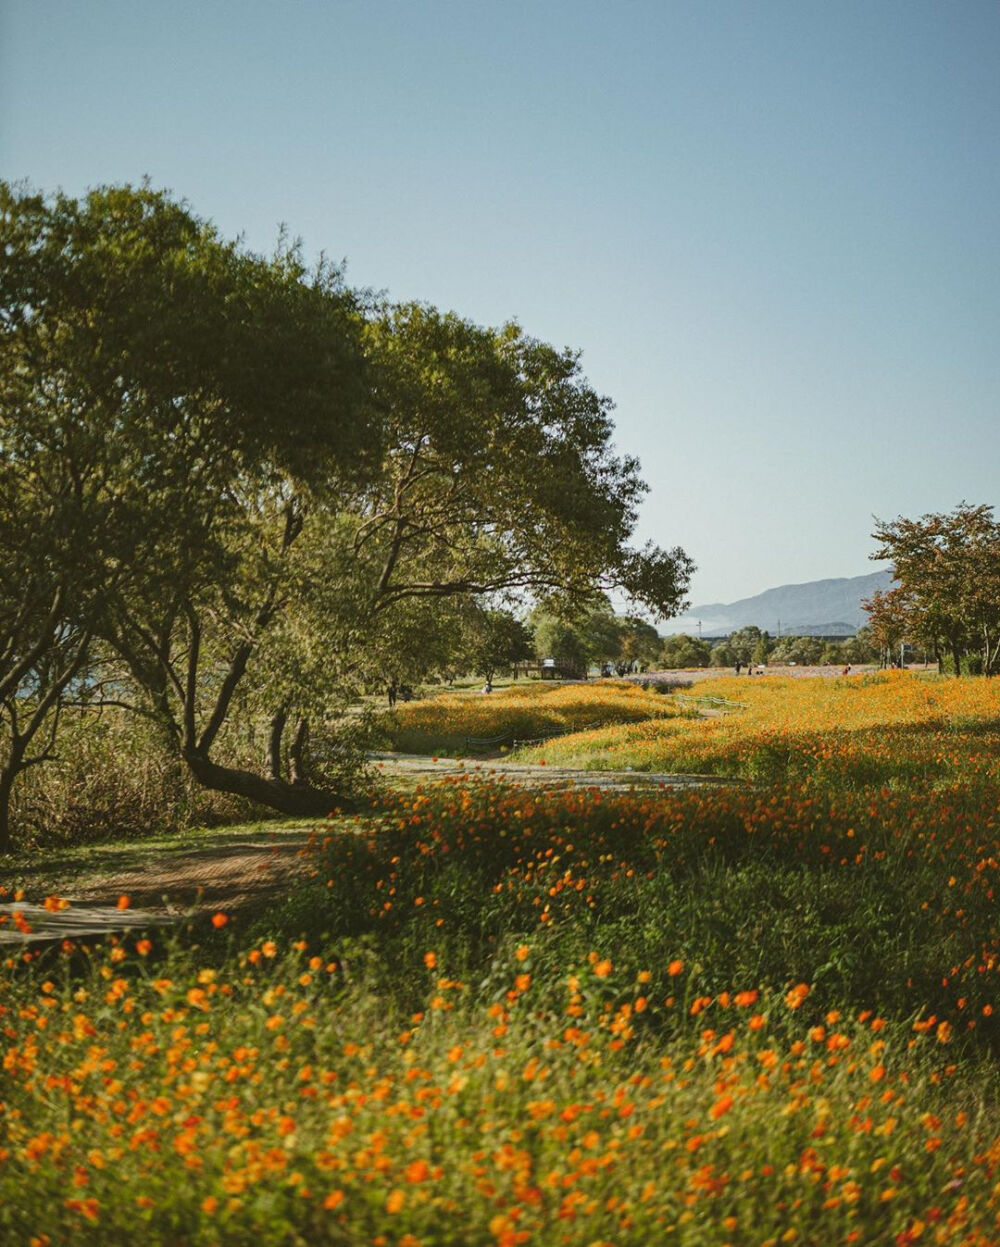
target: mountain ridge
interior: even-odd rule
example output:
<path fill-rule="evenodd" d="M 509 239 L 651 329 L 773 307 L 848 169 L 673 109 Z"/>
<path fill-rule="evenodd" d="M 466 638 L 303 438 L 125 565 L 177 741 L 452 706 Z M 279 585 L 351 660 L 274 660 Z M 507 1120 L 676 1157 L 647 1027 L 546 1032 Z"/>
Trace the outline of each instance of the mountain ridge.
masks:
<path fill-rule="evenodd" d="M 679 618 L 671 621 L 670 632 L 687 632 L 701 625 L 701 634 L 722 633 L 753 625 L 773 634 L 795 635 L 799 632 L 841 629 L 855 630 L 866 623 L 868 617 L 860 602 L 877 591 L 886 591 L 893 582 L 891 573 L 886 569 L 859 576 L 832 578 L 774 587 L 755 595 L 728 603 L 710 603 L 691 607 Z"/>

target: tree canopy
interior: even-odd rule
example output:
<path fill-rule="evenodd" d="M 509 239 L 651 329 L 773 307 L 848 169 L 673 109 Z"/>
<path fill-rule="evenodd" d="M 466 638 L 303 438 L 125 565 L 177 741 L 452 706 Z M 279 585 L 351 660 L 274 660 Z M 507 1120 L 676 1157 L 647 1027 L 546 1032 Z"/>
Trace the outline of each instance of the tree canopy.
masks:
<path fill-rule="evenodd" d="M 664 617 L 680 608 L 693 565 L 683 551 L 629 546 L 644 486 L 635 459 L 614 452 L 610 401 L 597 395 L 582 375 L 578 354 L 537 342 L 512 323 L 493 330 L 418 303 L 397 306 L 360 297 L 325 263 L 309 268 L 294 245 L 262 257 L 223 237 L 184 204 L 150 187 L 107 187 L 78 200 L 1 186 L 0 324 L 5 361 L 0 386 L 0 524 L 9 562 L 0 582 L 0 696 L 9 691 L 5 757 L 14 759 L 17 737 L 11 716 L 57 689 L 37 720 L 40 731 L 94 643 L 116 669 L 101 695 L 150 718 L 199 782 L 297 813 L 325 813 L 335 795 L 276 765 L 284 723 L 321 717 L 355 683 L 371 679 L 373 661 L 405 649 L 400 636 L 434 627 L 426 611 L 449 600 L 558 591 L 580 601 L 613 586 Z M 237 764 L 226 737 L 237 712 L 269 720 L 272 746 L 259 765 Z"/>
<path fill-rule="evenodd" d="M 996 672 L 1000 655 L 1000 523 L 995 519 L 992 506 L 961 503 L 950 513 L 929 513 L 915 520 L 900 517 L 893 521 L 877 521 L 873 536 L 880 543 L 872 558 L 890 560 L 897 587 L 864 603 L 871 613 L 872 627 L 880 643 L 894 644 L 903 639 L 918 640 L 936 652 L 949 651 L 956 675 L 960 672 L 964 655 L 973 653 L 978 669 L 988 676 Z"/>

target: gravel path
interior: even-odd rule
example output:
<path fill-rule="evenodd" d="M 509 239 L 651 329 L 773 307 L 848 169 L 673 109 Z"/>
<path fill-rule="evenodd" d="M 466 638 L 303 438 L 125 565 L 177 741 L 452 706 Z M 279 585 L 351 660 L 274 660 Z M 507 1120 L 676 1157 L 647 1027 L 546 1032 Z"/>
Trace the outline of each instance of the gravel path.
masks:
<path fill-rule="evenodd" d="M 470 759 L 430 758 L 420 755 L 385 753 L 372 756 L 382 774 L 388 778 L 431 781 L 448 776 L 468 775 L 472 780 L 485 778 L 532 788 L 555 789 L 571 787 L 598 788 L 604 791 L 627 791 L 656 789 L 664 787 L 685 788 L 723 785 L 733 782 L 716 776 L 679 773 L 655 773 L 639 771 L 584 770 L 540 764 L 526 764 L 493 757 L 478 762 Z"/>

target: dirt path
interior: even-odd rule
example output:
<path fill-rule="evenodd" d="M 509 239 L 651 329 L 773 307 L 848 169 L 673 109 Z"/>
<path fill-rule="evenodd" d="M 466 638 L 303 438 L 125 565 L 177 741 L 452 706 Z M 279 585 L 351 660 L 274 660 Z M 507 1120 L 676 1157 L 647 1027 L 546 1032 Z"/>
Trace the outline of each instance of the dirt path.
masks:
<path fill-rule="evenodd" d="M 321 825 L 312 821 L 223 828 L 197 836 L 180 834 L 173 843 L 168 839 L 130 845 L 101 846 L 48 857 L 21 872 L 21 887 L 35 902 L 50 894 L 70 901 L 70 909 L 50 912 L 32 906 L 30 921 L 34 934 L 47 931 L 63 933 L 76 917 L 80 928 L 118 929 L 138 926 L 138 916 L 145 913 L 158 920 L 168 915 L 179 917 L 194 912 L 230 911 L 263 904 L 288 894 L 296 878 L 309 870 L 305 847 Z M 8 941 L 14 930 L 13 916 L 17 903 L 0 904 L 0 944 Z M 124 915 L 115 908 L 123 895 L 130 903 Z"/>
<path fill-rule="evenodd" d="M 655 773 L 629 770 L 613 771 L 603 770 L 591 771 L 540 764 L 527 764 L 490 756 L 478 761 L 469 759 L 433 758 L 411 754 L 386 753 L 372 755 L 381 774 L 391 781 L 429 782 L 449 776 L 469 775 L 473 780 L 486 778 L 532 788 L 555 789 L 571 787 L 598 788 L 604 791 L 616 792 L 657 789 L 662 787 L 683 788 L 715 786 L 732 782 L 715 776 L 677 773 Z"/>
<path fill-rule="evenodd" d="M 132 869 L 124 869 L 113 875 L 83 880 L 73 891 L 72 901 L 79 904 L 105 904 L 122 895 L 128 895 L 132 903 L 148 909 L 233 909 L 287 893 L 293 881 L 306 868 L 304 849 L 310 834 L 301 832 L 276 833 L 266 844 L 231 843 L 204 849 L 193 849 L 146 860 Z"/>

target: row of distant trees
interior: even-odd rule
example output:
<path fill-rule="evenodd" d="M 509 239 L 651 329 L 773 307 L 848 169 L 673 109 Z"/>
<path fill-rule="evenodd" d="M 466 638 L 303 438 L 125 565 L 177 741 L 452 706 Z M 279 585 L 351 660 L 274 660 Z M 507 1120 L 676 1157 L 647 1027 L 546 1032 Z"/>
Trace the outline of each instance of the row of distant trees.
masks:
<path fill-rule="evenodd" d="M 485 607 L 475 601 L 450 603 L 438 611 L 433 637 L 425 636 L 423 645 L 400 659 L 399 674 L 406 682 L 450 680 L 471 672 L 487 680 L 518 666 L 552 657 L 562 669 L 584 673 L 594 667 L 608 667 L 619 674 L 658 665 L 663 643 L 654 625 L 636 615 L 618 615 L 605 595 L 601 594 L 575 601 L 564 596 L 542 598 L 529 612 L 520 614 L 510 607 Z"/>
<path fill-rule="evenodd" d="M 755 626 L 747 626 L 732 633 L 724 639 L 710 642 L 700 638 L 684 635 L 669 637 L 662 644 L 660 663 L 667 668 L 696 667 L 730 667 L 772 663 L 804 666 L 821 665 L 852 665 L 878 661 L 878 651 L 869 629 L 863 628 L 855 636 L 836 642 L 813 636 L 793 636 L 771 637 L 768 632 Z"/>
<path fill-rule="evenodd" d="M 489 678 L 502 669 L 533 658 L 551 657 L 567 667 L 578 670 L 606 666 L 621 675 L 634 670 L 745 666 L 749 664 L 844 665 L 863 664 L 880 661 L 880 647 L 870 628 L 862 628 L 856 635 L 837 642 L 809 635 L 773 637 L 757 626 L 746 626 L 721 639 L 708 640 L 684 634 L 661 638 L 655 627 L 637 616 L 617 615 L 605 598 L 573 613 L 547 603 L 535 608 L 524 622 L 508 611 L 496 610 L 472 617 L 464 641 L 460 638 L 446 665 L 424 675 L 454 674 L 470 670 Z"/>
<path fill-rule="evenodd" d="M 24 772 L 58 760 L 66 716 L 134 715 L 198 785 L 294 814 L 325 814 L 342 795 L 321 773 L 316 739 L 358 691 L 386 685 L 422 662 L 476 611 L 482 626 L 507 596 L 587 602 L 612 587 L 655 615 L 670 616 L 680 607 L 693 565 L 683 551 L 630 545 L 643 486 L 636 460 L 613 451 L 612 404 L 587 385 L 576 354 L 529 338 L 515 323 L 488 329 L 422 304 L 397 305 L 347 287 L 338 267 L 306 264 L 298 247 L 283 240 L 272 257 L 253 254 L 169 196 L 149 188 L 107 187 L 78 200 L 0 184 L 0 697 L 0 852 L 10 843 L 10 794 Z"/>

